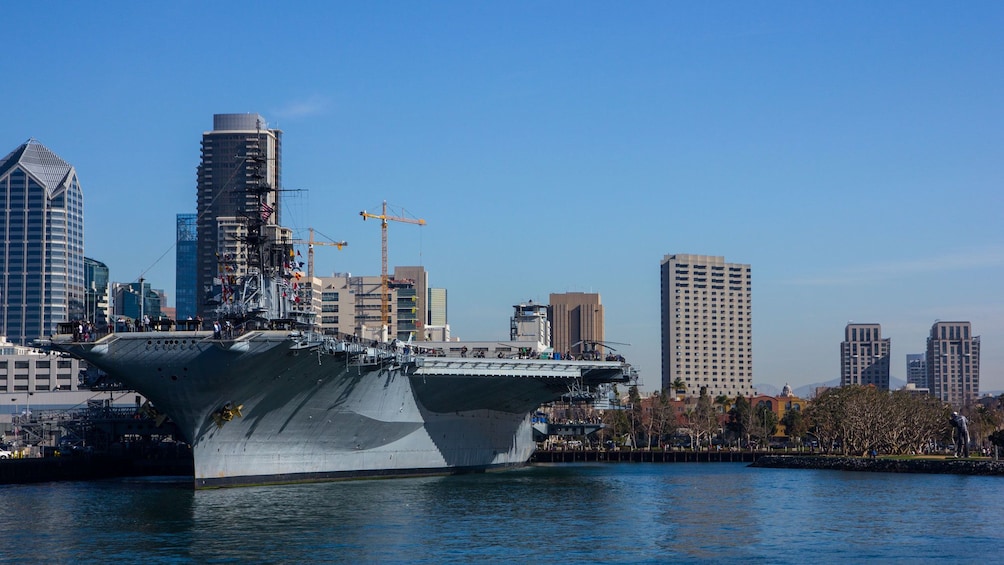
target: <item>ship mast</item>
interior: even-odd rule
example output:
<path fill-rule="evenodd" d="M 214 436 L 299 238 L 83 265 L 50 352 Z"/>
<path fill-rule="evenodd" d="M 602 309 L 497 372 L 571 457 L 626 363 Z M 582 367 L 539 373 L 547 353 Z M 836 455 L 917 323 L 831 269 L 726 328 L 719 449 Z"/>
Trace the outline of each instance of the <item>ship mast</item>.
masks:
<path fill-rule="evenodd" d="M 278 225 L 280 203 L 277 189 L 271 181 L 268 145 L 268 136 L 263 134 L 260 122 L 258 128 L 257 143 L 250 142 L 245 159 L 246 173 L 250 181 L 245 186 L 244 203 L 241 221 L 245 229 L 238 237 L 242 245 L 234 264 L 243 267 L 243 273 L 224 282 L 232 284 L 232 304 L 225 300 L 220 312 L 230 317 L 263 322 L 287 318 L 290 312 L 287 299 L 289 284 L 287 272 L 293 260 L 291 237 L 282 237 L 283 229 Z M 240 270 L 235 266 L 235 276 Z"/>

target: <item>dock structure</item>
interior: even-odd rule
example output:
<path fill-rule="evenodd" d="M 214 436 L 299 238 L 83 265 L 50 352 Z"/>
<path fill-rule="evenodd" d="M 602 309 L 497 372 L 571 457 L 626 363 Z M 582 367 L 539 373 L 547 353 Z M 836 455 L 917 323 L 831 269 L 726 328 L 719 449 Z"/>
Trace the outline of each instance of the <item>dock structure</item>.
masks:
<path fill-rule="evenodd" d="M 558 423 L 543 421 L 534 421 L 533 426 L 535 441 L 543 441 L 551 437 L 559 437 L 563 438 L 574 437 L 584 437 L 591 436 L 606 426 L 601 423 Z"/>

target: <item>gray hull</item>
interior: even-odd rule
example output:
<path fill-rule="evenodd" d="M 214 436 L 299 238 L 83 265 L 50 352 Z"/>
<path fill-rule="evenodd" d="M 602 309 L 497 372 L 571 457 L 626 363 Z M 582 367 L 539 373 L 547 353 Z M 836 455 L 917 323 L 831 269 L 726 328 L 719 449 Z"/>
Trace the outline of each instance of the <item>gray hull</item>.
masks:
<path fill-rule="evenodd" d="M 416 357 L 329 340 L 308 342 L 303 337 L 280 331 L 255 331 L 234 340 L 217 340 L 202 332 L 164 332 L 113 334 L 93 343 L 77 343 L 61 335 L 53 340 L 54 348 L 81 357 L 149 399 L 158 410 L 173 419 L 193 447 L 196 488 L 237 485 L 328 480 L 359 477 L 457 473 L 524 465 L 535 450 L 529 414 L 541 404 L 559 397 L 572 386 L 626 380 L 628 366 L 621 363 L 529 360 Z"/>

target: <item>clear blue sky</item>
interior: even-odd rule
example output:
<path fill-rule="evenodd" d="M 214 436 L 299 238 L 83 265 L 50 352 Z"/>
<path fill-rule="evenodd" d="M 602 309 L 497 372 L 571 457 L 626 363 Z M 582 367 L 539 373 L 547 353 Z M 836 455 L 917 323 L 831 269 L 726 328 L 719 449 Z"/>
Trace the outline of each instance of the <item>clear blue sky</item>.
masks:
<path fill-rule="evenodd" d="M 1004 136 L 1004 4 L 997 2 L 374 2 L 200 2 L 12 3 L 4 7 L 2 154 L 33 136 L 77 168 L 84 189 L 87 255 L 109 264 L 115 281 L 135 281 L 140 274 L 173 297 L 175 214 L 195 211 L 195 184 L 201 137 L 216 113 L 258 112 L 284 132 L 283 182 L 291 192 L 282 220 L 304 238 L 311 225 L 330 238 L 349 240 L 347 249 L 317 248 L 317 271 L 376 275 L 380 269 L 380 229 L 357 216 L 360 210 L 376 211 L 382 200 L 429 225 L 390 224 L 390 264 L 426 266 L 433 286 L 448 288 L 453 335 L 474 339 L 506 338 L 512 304 L 531 299 L 545 303 L 550 292 L 600 292 L 607 313 L 606 339 L 633 344 L 621 349 L 640 370 L 647 390 L 659 388 L 659 263 L 666 253 L 710 254 L 753 266 L 754 382 L 796 386 L 839 376 L 839 345 L 846 322 L 878 322 L 893 345 L 893 377 L 905 378 L 905 354 L 920 352 L 934 320 L 969 320 L 982 340 L 982 390 L 1004 390 Z"/>

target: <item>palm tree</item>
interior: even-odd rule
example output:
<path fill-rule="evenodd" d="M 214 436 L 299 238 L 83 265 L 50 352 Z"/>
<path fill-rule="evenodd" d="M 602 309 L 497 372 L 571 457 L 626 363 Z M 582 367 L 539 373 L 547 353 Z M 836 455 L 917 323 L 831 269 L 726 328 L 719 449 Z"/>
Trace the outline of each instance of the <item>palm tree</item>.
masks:
<path fill-rule="evenodd" d="M 672 383 L 674 389 L 678 395 L 682 395 L 686 393 L 686 384 L 681 377 L 678 376 Z"/>
<path fill-rule="evenodd" d="M 728 413 L 730 409 L 732 404 L 732 400 L 728 396 L 724 394 L 719 394 L 715 399 L 714 403 L 720 407 L 719 412 L 723 414 Z"/>

